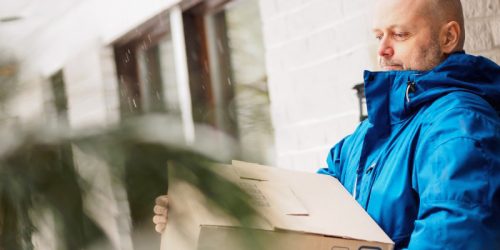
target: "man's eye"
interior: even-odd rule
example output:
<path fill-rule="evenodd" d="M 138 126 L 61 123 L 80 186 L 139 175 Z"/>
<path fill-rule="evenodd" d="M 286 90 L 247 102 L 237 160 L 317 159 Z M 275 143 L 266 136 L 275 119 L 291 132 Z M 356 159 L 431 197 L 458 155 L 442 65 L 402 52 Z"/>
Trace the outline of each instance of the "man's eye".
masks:
<path fill-rule="evenodd" d="M 383 36 L 384 35 L 376 35 L 375 38 L 380 41 L 381 39 L 382 41 Z"/>
<path fill-rule="evenodd" d="M 395 39 L 400 40 L 404 40 L 408 37 L 408 33 L 394 33 L 393 35 Z"/>

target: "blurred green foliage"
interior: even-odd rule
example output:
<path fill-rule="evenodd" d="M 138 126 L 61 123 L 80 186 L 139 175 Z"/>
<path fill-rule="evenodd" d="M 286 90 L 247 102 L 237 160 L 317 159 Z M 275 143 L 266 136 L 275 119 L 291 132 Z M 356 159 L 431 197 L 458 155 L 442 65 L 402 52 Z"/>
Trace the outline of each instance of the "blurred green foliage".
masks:
<path fill-rule="evenodd" d="M 228 181 L 210 170 L 209 166 L 216 160 L 225 160 L 211 157 L 210 150 L 180 142 L 174 133 L 168 132 L 168 121 L 143 115 L 113 127 L 102 129 L 86 129 L 78 131 L 67 129 L 63 126 L 35 126 L 11 129 L 2 132 L 4 140 L 0 143 L 0 249 L 10 250 L 23 249 L 33 249 L 32 236 L 38 229 L 33 222 L 33 211 L 49 211 L 53 214 L 61 250 L 83 249 L 98 240 L 107 239 L 101 228 L 84 209 L 84 197 L 92 186 L 78 173 L 78 159 L 73 155 L 75 148 L 106 163 L 112 180 L 126 189 L 132 224 L 151 223 L 152 211 L 155 197 L 166 192 L 167 186 L 167 168 L 167 162 L 174 162 L 178 178 L 195 186 L 215 205 L 245 225 L 255 212 L 248 202 L 250 197 L 237 185 Z"/>

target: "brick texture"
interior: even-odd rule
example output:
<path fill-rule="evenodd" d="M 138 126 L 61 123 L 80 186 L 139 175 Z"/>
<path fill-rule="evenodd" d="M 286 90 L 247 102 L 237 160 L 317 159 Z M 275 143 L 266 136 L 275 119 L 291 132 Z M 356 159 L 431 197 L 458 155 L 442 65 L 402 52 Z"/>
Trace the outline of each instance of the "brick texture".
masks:
<path fill-rule="evenodd" d="M 465 29 L 466 31 L 466 38 L 465 49 L 468 53 L 485 56 L 493 60 L 497 63 L 500 63 L 500 0 L 462 0 L 466 25 Z"/>
<path fill-rule="evenodd" d="M 481 18 L 497 16 L 500 14 L 500 1 L 496 0 L 462 0 L 463 9 L 464 11 L 464 15 L 466 19 L 477 18 Z"/>

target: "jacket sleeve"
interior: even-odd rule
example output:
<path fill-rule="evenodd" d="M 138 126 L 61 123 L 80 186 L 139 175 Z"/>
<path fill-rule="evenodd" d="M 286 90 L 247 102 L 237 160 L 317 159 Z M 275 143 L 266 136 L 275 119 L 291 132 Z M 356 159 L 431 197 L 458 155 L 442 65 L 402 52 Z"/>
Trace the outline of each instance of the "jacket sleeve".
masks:
<path fill-rule="evenodd" d="M 322 168 L 317 171 L 317 173 L 322 174 L 324 174 L 332 176 L 340 180 L 341 174 L 341 159 L 340 161 L 342 149 L 344 145 L 344 143 L 347 137 L 346 137 L 335 145 L 335 146 L 331 148 L 327 157 L 327 162 L 328 168 Z"/>
<path fill-rule="evenodd" d="M 415 167 L 413 175 L 413 185 L 419 196 L 419 211 L 410 240 L 408 248 L 412 250 L 421 249 L 500 249 L 500 145 L 498 137 L 479 140 L 467 137 L 457 137 L 448 139 L 435 147 L 426 148 L 421 155 L 426 156 L 415 160 Z"/>

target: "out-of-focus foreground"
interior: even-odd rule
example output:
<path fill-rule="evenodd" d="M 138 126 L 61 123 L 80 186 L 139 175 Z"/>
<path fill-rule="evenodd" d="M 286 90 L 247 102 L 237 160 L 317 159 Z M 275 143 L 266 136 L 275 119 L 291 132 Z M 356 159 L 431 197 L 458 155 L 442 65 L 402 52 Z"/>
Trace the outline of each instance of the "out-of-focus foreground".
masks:
<path fill-rule="evenodd" d="M 205 168 L 212 162 L 227 162 L 235 158 L 267 163 L 273 162 L 273 144 L 258 5 L 256 1 L 245 1 L 235 4 L 218 1 L 152 1 L 145 3 L 138 1 L 51 1 L 42 3 L 27 1 L 3 2 L 0 17 L 0 68 L 0 111 L 2 134 L 0 161 L 2 183 L 0 191 L 0 249 L 159 249 L 160 236 L 155 233 L 151 219 L 155 197 L 167 192 L 167 168 L 174 164 L 181 172 L 180 178 L 191 183 L 224 211 L 242 221 L 253 213 L 244 192 Z"/>

